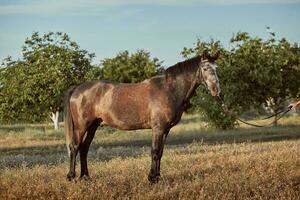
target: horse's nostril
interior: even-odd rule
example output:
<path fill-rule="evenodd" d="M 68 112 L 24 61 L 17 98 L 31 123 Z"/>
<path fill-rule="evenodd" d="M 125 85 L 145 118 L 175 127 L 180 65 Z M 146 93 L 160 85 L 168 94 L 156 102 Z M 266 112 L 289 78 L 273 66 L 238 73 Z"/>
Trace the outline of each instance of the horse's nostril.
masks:
<path fill-rule="evenodd" d="M 215 83 L 212 88 L 214 91 L 217 91 L 217 87 Z"/>

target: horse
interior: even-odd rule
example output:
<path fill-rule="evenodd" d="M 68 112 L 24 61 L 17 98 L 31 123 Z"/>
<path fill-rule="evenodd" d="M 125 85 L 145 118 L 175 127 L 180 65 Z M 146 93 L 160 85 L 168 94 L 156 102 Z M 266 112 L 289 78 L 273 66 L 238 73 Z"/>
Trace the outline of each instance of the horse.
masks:
<path fill-rule="evenodd" d="M 189 100 L 192 96 L 199 85 L 203 84 L 210 92 L 212 96 L 219 96 L 220 90 L 218 77 L 216 71 L 218 54 L 211 56 L 206 52 L 200 55 L 176 64 L 166 69 L 164 73 L 150 78 L 138 83 L 115 83 L 107 81 L 91 81 L 69 88 L 65 94 L 64 101 L 64 124 L 67 148 L 70 159 L 70 168 L 67 176 L 67 180 L 71 180 L 75 178 L 75 171 L 76 157 L 79 150 L 80 156 L 81 172 L 80 179 L 90 179 L 87 164 L 87 156 L 89 148 L 99 124 L 104 124 L 122 130 L 152 129 L 151 160 L 151 166 L 148 179 L 151 183 L 157 183 L 160 176 L 160 164 L 166 139 L 171 128 L 179 122 L 183 113 L 189 104 Z"/>

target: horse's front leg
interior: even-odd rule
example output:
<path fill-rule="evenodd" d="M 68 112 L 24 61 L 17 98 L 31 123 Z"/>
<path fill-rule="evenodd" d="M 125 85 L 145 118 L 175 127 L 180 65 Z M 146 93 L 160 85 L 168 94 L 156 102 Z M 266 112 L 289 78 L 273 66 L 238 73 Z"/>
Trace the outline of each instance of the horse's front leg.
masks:
<path fill-rule="evenodd" d="M 158 128 L 153 128 L 152 131 L 152 138 L 151 157 L 151 168 L 148 176 L 148 180 L 152 183 L 157 183 L 160 175 L 160 161 L 161 159 L 164 146 L 164 133 L 165 133 L 164 129 Z"/>
<path fill-rule="evenodd" d="M 158 166 L 158 173 L 157 175 L 159 178 L 160 174 L 160 167 L 162 155 L 163 155 L 164 145 L 166 141 L 169 131 L 170 130 L 168 130 L 164 132 L 162 142 L 162 146 L 159 152 L 158 157 L 159 155 Z"/>

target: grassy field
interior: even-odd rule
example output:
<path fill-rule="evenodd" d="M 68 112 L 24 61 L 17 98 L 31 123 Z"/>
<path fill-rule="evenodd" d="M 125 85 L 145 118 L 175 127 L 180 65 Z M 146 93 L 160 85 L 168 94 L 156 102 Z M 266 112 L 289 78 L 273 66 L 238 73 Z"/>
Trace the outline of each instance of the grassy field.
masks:
<path fill-rule="evenodd" d="M 125 132 L 107 128 L 99 128 L 89 152 L 89 165 L 92 181 L 78 181 L 69 182 L 65 179 L 68 168 L 68 163 L 63 130 L 54 131 L 48 126 L 19 125 L 9 126 L 0 126 L 0 199 L 158 199 L 300 199 L 300 116 L 282 119 L 280 127 L 256 128 L 242 127 L 236 130 L 228 131 L 222 131 L 205 128 L 205 124 L 199 122 L 198 117 L 194 116 L 185 116 L 180 124 L 172 129 L 169 136 L 162 161 L 161 181 L 155 185 L 149 185 L 147 178 L 148 171 L 150 167 L 150 141 L 151 135 L 149 130 Z"/>

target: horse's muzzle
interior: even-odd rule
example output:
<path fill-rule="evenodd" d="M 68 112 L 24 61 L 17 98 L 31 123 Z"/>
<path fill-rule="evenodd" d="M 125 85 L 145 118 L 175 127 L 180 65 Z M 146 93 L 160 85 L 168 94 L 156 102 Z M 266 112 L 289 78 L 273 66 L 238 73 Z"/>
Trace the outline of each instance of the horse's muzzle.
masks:
<path fill-rule="evenodd" d="M 216 83 L 212 85 L 210 89 L 211 95 L 215 97 L 218 96 L 219 96 L 220 92 L 219 85 Z"/>

